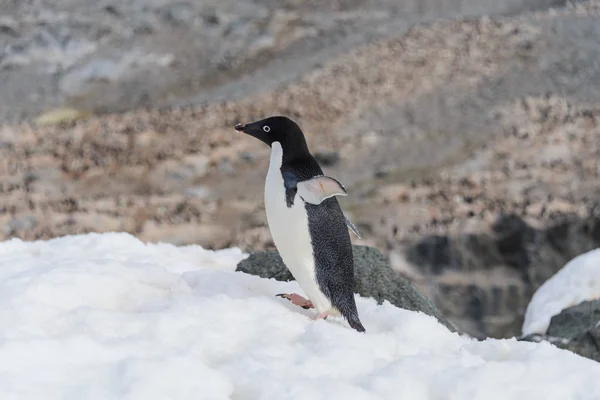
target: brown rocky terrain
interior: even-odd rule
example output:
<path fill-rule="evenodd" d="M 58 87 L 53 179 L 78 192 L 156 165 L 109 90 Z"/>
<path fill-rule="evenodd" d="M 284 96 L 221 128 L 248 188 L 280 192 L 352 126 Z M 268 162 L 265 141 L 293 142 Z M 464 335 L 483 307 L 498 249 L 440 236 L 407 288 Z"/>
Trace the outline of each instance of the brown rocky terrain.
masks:
<path fill-rule="evenodd" d="M 389 256 L 392 266 L 413 280 L 458 327 L 476 336 L 507 336 L 519 334 L 520 323 L 527 301 L 537 286 L 576 253 L 600 244 L 595 218 L 599 194 L 600 86 L 592 84 L 600 81 L 600 8 L 595 0 L 556 10 L 531 12 L 514 16 L 472 18 L 422 23 L 407 30 L 334 55 L 321 64 L 278 86 L 191 106 L 141 109 L 44 126 L 27 123 L 4 126 L 0 132 L 0 237 L 31 240 L 92 231 L 128 231 L 147 241 L 164 241 L 180 244 L 196 243 L 213 249 L 237 245 L 248 251 L 272 247 L 262 203 L 263 182 L 268 160 L 268 148 L 234 131 L 233 125 L 281 113 L 298 120 L 328 174 L 342 180 L 351 195 L 339 200 L 364 236 L 353 243 L 375 245 Z"/>

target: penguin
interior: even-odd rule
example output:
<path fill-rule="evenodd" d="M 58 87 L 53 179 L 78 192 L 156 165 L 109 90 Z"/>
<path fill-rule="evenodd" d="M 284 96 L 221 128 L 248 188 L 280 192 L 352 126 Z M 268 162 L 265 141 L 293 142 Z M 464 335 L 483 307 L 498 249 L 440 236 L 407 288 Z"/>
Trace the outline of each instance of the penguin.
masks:
<path fill-rule="evenodd" d="M 343 316 L 351 327 L 360 332 L 366 332 L 360 321 L 354 297 L 354 261 L 348 228 L 360 238 L 358 230 L 343 213 L 336 196 L 347 196 L 347 191 L 339 181 L 324 174 L 320 166 L 309 150 L 304 134 L 296 122 L 284 116 L 274 116 L 246 124 L 236 124 L 235 130 L 256 138 L 271 147 L 270 160 L 264 188 L 264 199 L 268 225 L 275 245 L 282 259 L 308 298 L 295 293 L 278 295 L 305 309 L 315 308 L 317 312 L 312 320 L 325 319 L 329 316 Z"/>

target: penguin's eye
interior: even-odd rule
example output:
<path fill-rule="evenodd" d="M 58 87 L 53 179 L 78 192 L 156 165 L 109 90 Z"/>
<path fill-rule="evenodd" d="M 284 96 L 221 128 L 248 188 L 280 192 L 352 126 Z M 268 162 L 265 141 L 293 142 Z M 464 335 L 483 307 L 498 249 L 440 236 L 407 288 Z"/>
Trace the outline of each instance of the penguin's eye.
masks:
<path fill-rule="evenodd" d="M 270 133 L 270 127 L 266 125 L 264 126 L 263 127 L 263 131 L 268 133 L 269 131 Z"/>

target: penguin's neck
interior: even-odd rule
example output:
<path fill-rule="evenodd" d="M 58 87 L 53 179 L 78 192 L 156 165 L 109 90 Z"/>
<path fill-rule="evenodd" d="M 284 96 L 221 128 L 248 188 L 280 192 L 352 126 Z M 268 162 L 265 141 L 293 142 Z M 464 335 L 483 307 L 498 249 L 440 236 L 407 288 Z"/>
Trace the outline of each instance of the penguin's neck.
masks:
<path fill-rule="evenodd" d="M 300 162 L 312 157 L 305 142 L 300 143 L 291 147 L 289 143 L 283 143 L 276 141 L 271 144 L 271 151 L 270 166 L 277 164 L 277 168 L 281 168 L 284 165 L 288 165 Z"/>
<path fill-rule="evenodd" d="M 279 171 L 283 163 L 283 149 L 280 142 L 276 141 L 271 144 L 271 150 L 269 168 L 269 172 L 272 173 Z"/>

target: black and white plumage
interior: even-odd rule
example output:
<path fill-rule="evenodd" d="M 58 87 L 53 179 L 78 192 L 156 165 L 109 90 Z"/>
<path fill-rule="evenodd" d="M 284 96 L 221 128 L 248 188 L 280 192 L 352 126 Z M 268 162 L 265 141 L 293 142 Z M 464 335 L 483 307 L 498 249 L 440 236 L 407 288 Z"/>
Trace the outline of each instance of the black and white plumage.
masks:
<path fill-rule="evenodd" d="M 351 327 L 361 332 L 365 331 L 359 319 L 354 297 L 354 264 L 348 228 L 358 235 L 358 231 L 344 215 L 335 196 L 347 194 L 345 188 L 335 179 L 325 176 L 317 161 L 310 153 L 303 133 L 295 122 L 286 117 L 276 116 L 243 125 L 237 125 L 235 129 L 257 138 L 271 147 L 270 163 L 265 185 L 265 206 L 269 227 L 275 244 L 285 264 L 308 297 L 308 301 L 297 295 L 281 295 L 306 308 L 315 307 L 318 313 L 315 319 L 341 315 L 347 320 Z"/>

